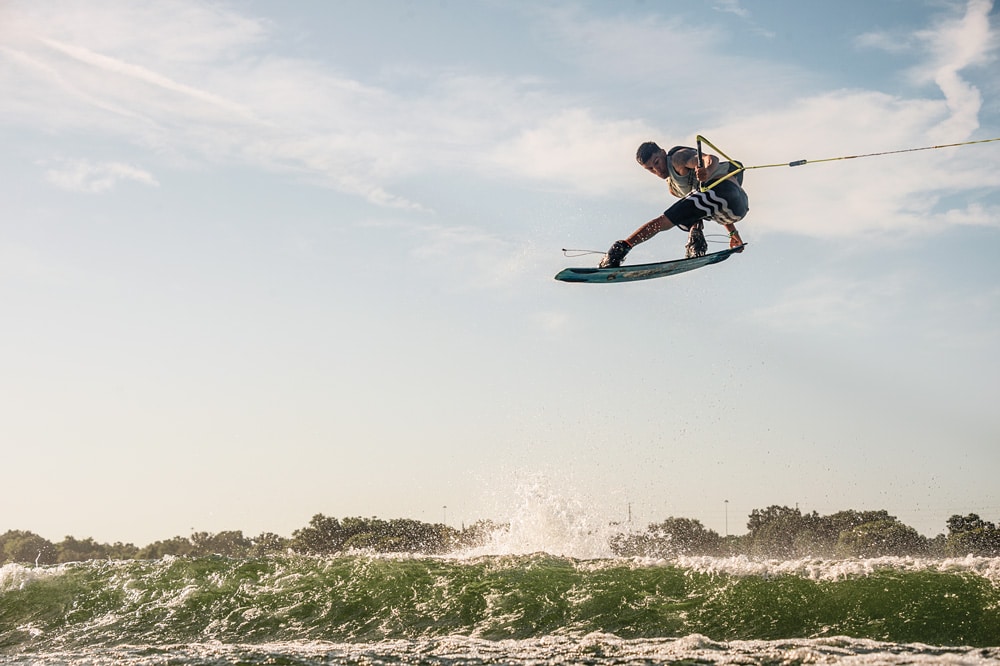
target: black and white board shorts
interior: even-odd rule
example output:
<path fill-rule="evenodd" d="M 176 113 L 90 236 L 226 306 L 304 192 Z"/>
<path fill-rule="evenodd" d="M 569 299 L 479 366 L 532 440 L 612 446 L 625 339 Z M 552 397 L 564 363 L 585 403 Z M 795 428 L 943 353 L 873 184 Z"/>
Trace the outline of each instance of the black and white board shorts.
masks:
<path fill-rule="evenodd" d="M 744 218 L 749 209 L 748 198 L 745 191 L 734 182 L 726 180 L 706 192 L 694 191 L 674 204 L 663 213 L 675 226 L 685 231 L 689 231 L 691 226 L 704 219 L 711 219 L 720 224 L 733 224 Z"/>

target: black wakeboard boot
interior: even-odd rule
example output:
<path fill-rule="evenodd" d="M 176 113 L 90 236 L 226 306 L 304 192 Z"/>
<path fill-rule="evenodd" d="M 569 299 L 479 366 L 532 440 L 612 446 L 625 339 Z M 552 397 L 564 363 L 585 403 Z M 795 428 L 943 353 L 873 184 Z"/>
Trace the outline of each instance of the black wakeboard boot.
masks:
<path fill-rule="evenodd" d="M 703 231 L 703 222 L 699 222 L 691 227 L 689 233 L 689 239 L 686 245 L 686 258 L 702 257 L 707 253 L 708 247 Z"/>
<path fill-rule="evenodd" d="M 622 261 L 632 248 L 626 240 L 618 240 L 610 247 L 606 254 L 599 263 L 599 268 L 616 268 L 620 266 Z"/>

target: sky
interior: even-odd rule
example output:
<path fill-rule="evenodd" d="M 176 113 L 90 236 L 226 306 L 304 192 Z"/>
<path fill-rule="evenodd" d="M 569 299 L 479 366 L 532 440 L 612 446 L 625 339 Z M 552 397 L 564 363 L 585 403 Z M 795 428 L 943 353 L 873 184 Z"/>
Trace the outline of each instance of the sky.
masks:
<path fill-rule="evenodd" d="M 1000 138 L 1000 10 L 989 0 L 706 1 L 362 0 L 149 0 L 1 0 L 0 10 L 0 466 L 3 482 L 0 528 L 30 530 L 56 542 L 67 535 L 144 544 L 196 531 L 293 534 L 315 515 L 403 517 L 461 527 L 483 517 L 550 525 L 631 520 L 636 530 L 671 516 L 696 519 L 721 534 L 743 534 L 750 511 L 780 504 L 820 513 L 883 509 L 931 537 L 956 513 L 1000 522 L 1000 267 L 1000 141 L 847 160 L 818 160 Z M 692 145 L 698 134 L 745 165 L 751 212 L 738 226 L 748 249 L 720 264 L 670 278 L 615 285 L 566 284 L 552 279 L 565 266 L 597 264 L 600 254 L 564 253 L 563 249 L 603 251 L 673 203 L 665 184 L 634 162 L 638 144 Z M 627 263 L 679 259 L 687 236 L 673 229 L 634 249 Z M 708 224 L 713 250 L 726 247 L 721 226 Z"/>

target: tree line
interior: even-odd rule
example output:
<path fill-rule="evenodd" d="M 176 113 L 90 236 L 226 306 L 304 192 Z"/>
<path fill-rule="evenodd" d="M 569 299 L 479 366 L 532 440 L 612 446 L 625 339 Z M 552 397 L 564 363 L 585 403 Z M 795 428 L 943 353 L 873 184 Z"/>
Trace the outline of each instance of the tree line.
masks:
<path fill-rule="evenodd" d="M 683 555 L 743 555 L 753 558 L 790 559 L 804 557 L 844 558 L 894 556 L 957 557 L 969 555 L 1000 556 L 1000 528 L 972 513 L 966 516 L 954 515 L 947 520 L 948 532 L 931 538 L 925 537 L 884 510 L 872 511 L 846 510 L 823 516 L 815 512 L 803 514 L 799 509 L 774 505 L 762 510 L 755 509 L 749 516 L 746 535 L 724 537 L 704 527 L 699 521 L 685 518 L 669 518 L 662 522 L 650 524 L 644 532 L 618 534 L 612 538 L 612 548 L 616 554 L 627 556 L 671 557 Z"/>
<path fill-rule="evenodd" d="M 953 516 L 947 520 L 948 533 L 926 538 L 885 511 L 841 511 L 824 517 L 815 512 L 803 514 L 799 509 L 776 505 L 750 513 L 746 535 L 724 537 L 693 519 L 671 517 L 640 530 L 627 529 L 610 537 L 609 546 L 615 555 L 665 558 L 688 555 L 745 556 L 756 558 L 779 558 L 818 557 L 841 558 L 890 556 L 957 557 L 969 555 L 1000 556 L 1000 527 L 973 514 Z M 270 532 L 247 538 L 241 531 L 195 532 L 189 537 L 178 536 L 141 547 L 125 543 L 104 544 L 68 536 L 55 544 L 30 531 L 12 530 L 0 535 L 0 563 L 52 564 L 99 559 L 157 559 L 168 556 L 252 558 L 281 553 L 324 555 L 354 551 L 447 554 L 483 545 L 510 526 L 484 519 L 461 529 L 413 520 L 352 517 L 339 519 L 316 514 L 306 527 L 294 531 L 289 539 Z"/>

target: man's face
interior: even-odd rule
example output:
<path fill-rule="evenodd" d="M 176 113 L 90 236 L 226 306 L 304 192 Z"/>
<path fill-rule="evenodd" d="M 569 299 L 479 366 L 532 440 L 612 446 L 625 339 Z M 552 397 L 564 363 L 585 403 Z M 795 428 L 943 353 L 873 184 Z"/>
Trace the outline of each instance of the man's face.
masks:
<path fill-rule="evenodd" d="M 667 163 L 668 158 L 665 149 L 661 149 L 651 155 L 649 159 L 643 164 L 644 168 L 662 179 L 668 178 L 669 174 Z"/>

